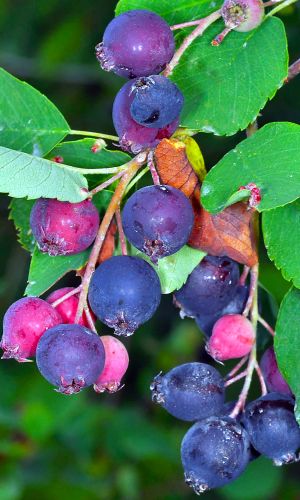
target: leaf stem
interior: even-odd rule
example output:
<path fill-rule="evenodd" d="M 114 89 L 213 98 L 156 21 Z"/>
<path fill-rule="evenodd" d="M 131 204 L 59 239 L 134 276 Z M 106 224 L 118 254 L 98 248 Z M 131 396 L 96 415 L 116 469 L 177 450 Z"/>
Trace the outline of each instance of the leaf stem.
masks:
<path fill-rule="evenodd" d="M 78 130 L 70 130 L 69 133 L 69 135 L 75 135 L 89 137 L 101 138 L 113 141 L 119 141 L 119 137 L 113 135 L 95 132 Z"/>
<path fill-rule="evenodd" d="M 120 208 L 120 206 L 116 211 L 116 218 L 118 230 L 119 238 L 122 254 L 123 255 L 128 255 L 127 248 L 126 240 L 123 228 L 121 215 Z"/>
<path fill-rule="evenodd" d="M 145 162 L 147 157 L 147 152 L 138 155 L 127 164 L 127 169 L 120 181 L 113 195 L 106 212 L 101 222 L 96 239 L 93 246 L 82 280 L 82 287 L 79 299 L 78 309 L 76 314 L 75 323 L 77 323 L 87 303 L 87 296 L 90 283 L 93 274 L 95 270 L 95 268 L 100 251 L 104 242 L 107 231 L 117 209 L 119 208 L 120 202 L 125 192 L 127 185 Z"/>
<path fill-rule="evenodd" d="M 190 34 L 186 36 L 179 48 L 178 48 L 169 64 L 167 66 L 163 74 L 167 77 L 171 75 L 174 69 L 179 62 L 180 59 L 183 54 L 196 38 L 202 35 L 207 28 L 218 19 L 222 16 L 219 9 L 211 14 L 204 18 L 199 20 L 197 26 Z"/>
<path fill-rule="evenodd" d="M 265 17 L 270 17 L 274 15 L 278 12 L 290 5 L 298 1 L 296 0 L 286 0 L 280 3 L 270 11 L 267 13 Z"/>

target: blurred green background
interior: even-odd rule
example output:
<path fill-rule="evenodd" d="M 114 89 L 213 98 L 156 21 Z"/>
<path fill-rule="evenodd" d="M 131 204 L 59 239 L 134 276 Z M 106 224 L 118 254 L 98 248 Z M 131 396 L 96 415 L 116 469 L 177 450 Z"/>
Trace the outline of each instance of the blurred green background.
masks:
<path fill-rule="evenodd" d="M 195 497 L 184 484 L 180 462 L 180 442 L 189 425 L 179 422 L 150 402 L 149 385 L 154 375 L 183 362 L 194 360 L 206 360 L 202 336 L 192 320 L 180 320 L 169 296 L 165 297 L 157 315 L 127 341 L 131 362 L 123 391 L 111 396 L 100 396 L 87 391 L 75 397 L 66 397 L 58 394 L 40 377 L 34 364 L 0 363 L 0 500 L 49 500 L 71 498 L 75 500 L 147 499 L 186 500 Z M 94 56 L 94 46 L 100 41 L 106 25 L 113 16 L 116 1 L 56 0 L 0 0 L 0 65 L 16 76 L 27 81 L 48 96 L 60 109 L 73 129 L 113 132 L 111 118 L 111 104 L 122 80 L 100 70 Z M 282 469 L 273 467 L 269 461 L 260 459 L 252 463 L 242 478 L 227 488 L 206 494 L 207 499 L 251 500 L 296 499 L 300 497 L 299 464 Z M 12 223 L 8 219 L 8 198 L 1 196 L 0 204 L 0 316 L 4 314 L 9 305 L 23 294 L 30 258 L 18 245 Z M 300 122 L 300 78 L 281 90 L 272 102 L 267 105 L 259 120 L 259 124 L 278 120 Z M 262 248 L 261 282 L 274 294 L 272 301 L 262 292 L 261 306 L 269 320 L 274 323 L 274 310 L 289 286 L 267 259 Z M 201 134 L 198 138 L 208 166 L 212 165 L 243 137 L 219 138 Z M 292 62 L 299 54 L 300 11 L 298 5 L 287 8 L 282 16 L 287 28 Z M 234 399 L 240 386 L 236 386 L 228 393 L 228 399 Z M 260 344 L 265 346 L 269 338 L 261 331 Z"/>

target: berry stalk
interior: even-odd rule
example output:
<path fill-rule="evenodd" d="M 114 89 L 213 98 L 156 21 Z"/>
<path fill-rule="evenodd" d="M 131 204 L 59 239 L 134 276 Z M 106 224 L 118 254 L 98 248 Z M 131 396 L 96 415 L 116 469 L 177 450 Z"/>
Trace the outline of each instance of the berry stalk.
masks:
<path fill-rule="evenodd" d="M 147 153 L 141 153 L 128 163 L 126 171 L 122 177 L 116 189 L 101 223 L 90 255 L 82 281 L 82 289 L 80 294 L 78 307 L 75 322 L 76 324 L 78 322 L 86 305 L 89 286 L 97 262 L 98 256 L 102 247 L 107 231 L 117 209 L 119 208 L 120 202 L 125 192 L 127 186 L 141 166 L 146 162 Z"/>
<path fill-rule="evenodd" d="M 116 211 L 116 218 L 118 230 L 119 238 L 122 254 L 123 255 L 128 255 L 126 240 L 123 228 L 121 215 L 120 208 L 120 206 Z"/>
<path fill-rule="evenodd" d="M 290 81 L 300 73 L 300 58 L 294 62 L 289 68 L 288 72 L 288 76 L 286 80 L 285 79 L 285 83 L 287 83 Z"/>
<path fill-rule="evenodd" d="M 69 135 L 76 135 L 88 137 L 92 137 L 105 139 L 113 141 L 117 141 L 119 140 L 118 136 L 107 134 L 95 132 L 78 130 L 70 130 L 69 133 Z"/>

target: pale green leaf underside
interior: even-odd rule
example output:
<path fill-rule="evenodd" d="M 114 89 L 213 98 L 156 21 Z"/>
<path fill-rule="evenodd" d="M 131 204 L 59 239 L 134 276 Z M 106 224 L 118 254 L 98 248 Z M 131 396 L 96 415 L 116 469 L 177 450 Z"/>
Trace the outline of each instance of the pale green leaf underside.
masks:
<path fill-rule="evenodd" d="M 50 150 L 68 134 L 70 129 L 68 124 L 62 115 L 54 105 L 45 96 L 25 82 L 19 80 L 0 68 L 0 145 L 32 154 L 36 156 L 43 156 Z"/>
<path fill-rule="evenodd" d="M 264 212 L 263 217 L 263 231 L 265 244 L 270 258 L 281 271 L 285 279 L 292 280 L 295 287 L 300 288 L 300 260 L 299 255 L 300 233 L 300 199 L 292 203 L 276 209 Z"/>
<path fill-rule="evenodd" d="M 13 221 L 15 226 L 18 233 L 18 239 L 22 247 L 26 250 L 32 253 L 34 249 L 35 245 L 35 241 L 30 227 L 30 213 L 35 200 L 28 200 L 24 198 L 14 198 L 10 204 L 10 213 L 9 218 Z"/>
<path fill-rule="evenodd" d="M 41 253 L 36 247 L 31 260 L 28 279 L 28 284 L 24 294 L 34 296 L 40 296 L 45 292 L 69 271 L 80 269 L 85 265 L 89 257 L 90 249 L 76 255 L 64 256 L 58 256 L 52 257 L 47 254 Z"/>
<path fill-rule="evenodd" d="M 262 198 L 257 210 L 263 211 L 279 207 L 295 201 L 300 195 L 300 126 L 292 123 L 280 122 L 266 125 L 251 137 L 241 142 L 236 148 L 225 155 L 215 167 L 208 173 L 202 186 L 201 200 L 205 209 L 213 213 L 220 212 L 226 207 L 231 196 L 241 187 L 253 182 L 260 188 Z"/>
<path fill-rule="evenodd" d="M 29 199 L 35 199 L 41 197 L 52 198 L 56 198 L 61 201 L 79 202 L 87 198 L 87 182 L 84 176 L 76 172 L 72 171 L 71 167 L 34 156 L 2 147 L 0 147 L 0 192 L 9 194 L 11 197 L 20 198 L 25 197 Z"/>
<path fill-rule="evenodd" d="M 295 411 L 298 422 L 300 425 L 300 365 L 299 361 L 300 357 L 300 290 L 292 288 L 287 294 L 283 300 L 280 308 L 276 326 L 275 344 L 275 350 L 278 363 L 281 372 L 291 388 L 296 398 L 296 409 Z"/>

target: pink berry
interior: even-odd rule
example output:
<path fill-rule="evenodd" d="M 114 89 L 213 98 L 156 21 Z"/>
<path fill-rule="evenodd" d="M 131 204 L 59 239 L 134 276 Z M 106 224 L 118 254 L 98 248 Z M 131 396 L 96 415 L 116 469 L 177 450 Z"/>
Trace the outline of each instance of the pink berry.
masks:
<path fill-rule="evenodd" d="M 79 294 L 74 294 L 56 306 L 55 307 L 56 311 L 60 314 L 64 324 L 73 324 L 75 320 L 76 315 L 79 301 Z M 66 287 L 61 289 L 56 290 L 49 295 L 45 300 L 50 304 L 52 304 L 59 299 L 76 288 L 72 287 Z M 90 327 L 90 326 L 85 313 L 84 312 L 81 318 L 80 318 L 78 323 L 83 326 Z M 95 318 L 94 314 L 90 311 L 91 317 L 95 323 Z"/>
<path fill-rule="evenodd" d="M 79 203 L 62 202 L 57 200 L 40 198 L 42 199 L 37 200 L 32 209 L 30 219 L 31 229 L 41 251 L 52 256 L 74 254 L 81 252 L 89 247 L 93 242 L 96 236 L 99 225 L 99 212 L 90 200 L 85 200 Z"/>
<path fill-rule="evenodd" d="M 108 335 L 100 337 L 104 346 L 105 352 L 105 363 L 104 368 L 94 385 L 94 390 L 100 393 L 106 391 L 111 393 L 115 392 L 119 389 L 121 380 L 128 368 L 129 360 L 128 352 L 122 342 L 116 338 Z"/>
<path fill-rule="evenodd" d="M 35 356 L 37 345 L 40 338 L 47 330 L 62 323 L 62 319 L 59 313 L 49 304 L 43 300 L 35 297 L 27 297 L 19 300 L 12 304 L 7 311 L 4 317 L 3 326 L 3 337 L 0 345 L 4 352 L 1 359 L 8 359 L 13 358 L 20 362 L 27 362 L 27 358 Z"/>
<path fill-rule="evenodd" d="M 225 27 L 241 32 L 248 32 L 260 25 L 264 16 L 264 8 L 262 0 L 225 0 L 221 10 L 221 13 L 225 23 Z"/>
<path fill-rule="evenodd" d="M 277 392 L 285 394 L 292 395 L 292 393 L 288 385 L 281 374 L 278 367 L 273 347 L 269 347 L 264 353 L 261 359 L 260 364 L 261 369 L 268 389 L 271 392 Z"/>
<path fill-rule="evenodd" d="M 218 320 L 215 324 L 212 331 L 212 335 L 208 343 L 207 350 L 214 359 L 221 361 L 242 357 L 250 353 L 250 352 L 255 340 L 255 333 L 250 321 L 242 315 L 236 314 L 225 315 Z"/>

